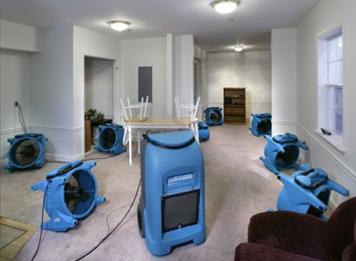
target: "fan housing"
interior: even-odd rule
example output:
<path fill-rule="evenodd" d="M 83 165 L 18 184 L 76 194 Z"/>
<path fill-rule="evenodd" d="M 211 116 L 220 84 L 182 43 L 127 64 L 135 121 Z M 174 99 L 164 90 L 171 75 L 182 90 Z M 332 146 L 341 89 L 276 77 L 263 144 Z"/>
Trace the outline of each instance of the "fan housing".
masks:
<path fill-rule="evenodd" d="M 8 139 L 10 146 L 8 153 L 8 157 L 9 163 L 4 167 L 10 171 L 28 169 L 31 168 L 40 168 L 44 166 L 46 162 L 44 158 L 45 154 L 45 144 L 48 140 L 43 134 L 37 133 L 25 133 L 27 134 L 16 135 L 14 138 Z"/>

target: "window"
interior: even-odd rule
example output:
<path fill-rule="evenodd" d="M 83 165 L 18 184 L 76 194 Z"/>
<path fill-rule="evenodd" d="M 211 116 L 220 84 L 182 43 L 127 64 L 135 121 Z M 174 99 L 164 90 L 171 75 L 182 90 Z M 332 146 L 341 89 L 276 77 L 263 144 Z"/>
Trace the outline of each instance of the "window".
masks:
<path fill-rule="evenodd" d="M 319 99 L 318 103 L 319 109 L 319 127 L 328 130 L 331 134 L 331 141 L 342 143 L 344 135 L 343 124 L 343 42 L 342 27 L 339 27 L 325 34 L 318 39 L 318 59 Z"/>

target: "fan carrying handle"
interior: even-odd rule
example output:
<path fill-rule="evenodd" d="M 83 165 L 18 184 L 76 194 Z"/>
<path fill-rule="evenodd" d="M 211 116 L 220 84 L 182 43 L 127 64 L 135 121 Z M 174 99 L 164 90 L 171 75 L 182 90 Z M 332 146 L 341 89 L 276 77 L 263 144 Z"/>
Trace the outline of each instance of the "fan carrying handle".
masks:
<path fill-rule="evenodd" d="M 51 175 L 46 177 L 47 180 L 50 180 L 54 178 L 62 175 L 82 165 L 83 163 L 82 161 L 78 161 L 76 162 L 70 163 L 64 166 L 60 169 L 59 169 L 58 173 Z"/>

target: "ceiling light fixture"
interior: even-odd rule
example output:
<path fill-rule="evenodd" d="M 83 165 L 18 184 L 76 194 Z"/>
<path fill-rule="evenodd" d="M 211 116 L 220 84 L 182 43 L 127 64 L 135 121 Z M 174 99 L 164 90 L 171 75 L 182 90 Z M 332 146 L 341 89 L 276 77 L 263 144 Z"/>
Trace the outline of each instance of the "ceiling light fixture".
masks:
<path fill-rule="evenodd" d="M 129 22 L 125 21 L 110 21 L 109 20 L 108 25 L 110 25 L 113 30 L 119 31 L 123 31 L 127 29 L 130 24 Z"/>
<path fill-rule="evenodd" d="M 242 52 L 244 48 L 241 44 L 240 46 L 235 46 L 234 49 L 236 52 Z"/>
<path fill-rule="evenodd" d="M 219 13 L 223 14 L 227 14 L 233 12 L 237 7 L 240 3 L 240 0 L 218 0 L 211 3 L 211 6 Z"/>

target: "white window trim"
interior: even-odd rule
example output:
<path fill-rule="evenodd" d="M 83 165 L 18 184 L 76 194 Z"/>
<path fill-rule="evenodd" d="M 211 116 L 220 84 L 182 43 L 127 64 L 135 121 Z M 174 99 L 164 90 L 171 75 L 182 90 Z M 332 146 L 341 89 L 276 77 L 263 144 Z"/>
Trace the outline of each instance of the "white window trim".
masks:
<path fill-rule="evenodd" d="M 322 39 L 326 37 L 329 33 L 341 27 L 343 38 L 343 85 L 333 84 L 328 84 L 320 82 L 319 75 L 319 62 L 317 62 L 318 79 L 318 83 L 317 85 L 318 89 L 317 94 L 318 92 L 317 109 L 318 107 L 317 129 L 315 129 L 315 132 L 328 143 L 338 150 L 344 154 L 347 153 L 347 146 L 346 146 L 348 138 L 348 125 L 347 121 L 348 117 L 348 91 L 346 87 L 347 85 L 347 54 L 346 44 L 347 34 L 345 28 L 345 22 L 341 22 L 326 29 L 320 33 L 316 37 L 316 44 L 318 59 L 319 57 L 319 49 Z M 325 90 L 328 86 L 332 86 L 339 87 L 343 89 L 343 136 L 342 138 L 335 134 L 333 135 L 327 135 L 322 133 L 321 129 L 325 122 L 325 114 L 322 108 L 326 105 L 322 103 L 326 101 L 325 96 Z"/>

